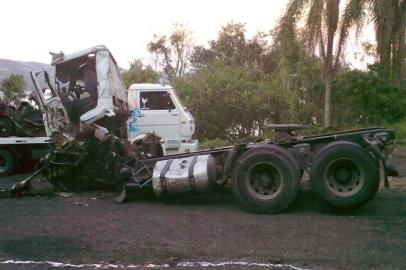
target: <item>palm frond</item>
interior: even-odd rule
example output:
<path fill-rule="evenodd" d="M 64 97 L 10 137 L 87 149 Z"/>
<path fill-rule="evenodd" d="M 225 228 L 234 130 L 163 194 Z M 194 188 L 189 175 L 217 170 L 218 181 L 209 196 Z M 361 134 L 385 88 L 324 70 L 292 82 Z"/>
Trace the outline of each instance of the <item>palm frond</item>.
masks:
<path fill-rule="evenodd" d="M 308 12 L 306 20 L 305 33 L 305 40 L 310 49 L 312 50 L 318 42 L 321 33 L 320 30 L 322 26 L 322 22 L 324 10 L 324 1 L 322 0 L 312 0 L 310 4 L 309 12 Z"/>
<path fill-rule="evenodd" d="M 387 53 L 390 52 L 390 44 L 392 28 L 394 24 L 394 8 L 391 0 L 376 0 L 374 1 L 370 0 L 370 11 L 372 19 L 375 25 L 376 36 L 377 44 L 377 52 L 380 58 L 381 64 L 386 65 L 390 57 Z"/>
<path fill-rule="evenodd" d="M 301 16 L 305 6 L 306 6 L 309 0 L 290 0 L 287 5 L 287 8 L 284 16 L 282 17 L 285 17 L 295 23 L 299 20 Z"/>
<path fill-rule="evenodd" d="M 364 8 L 367 4 L 367 0 L 349 0 L 344 8 L 344 10 L 341 16 L 339 35 L 339 38 L 337 44 L 336 59 L 334 65 L 334 69 L 338 68 L 338 63 L 342 52 L 349 34 L 350 29 L 355 25 L 356 27 L 356 37 L 359 37 L 361 31 L 363 27 L 366 14 Z"/>

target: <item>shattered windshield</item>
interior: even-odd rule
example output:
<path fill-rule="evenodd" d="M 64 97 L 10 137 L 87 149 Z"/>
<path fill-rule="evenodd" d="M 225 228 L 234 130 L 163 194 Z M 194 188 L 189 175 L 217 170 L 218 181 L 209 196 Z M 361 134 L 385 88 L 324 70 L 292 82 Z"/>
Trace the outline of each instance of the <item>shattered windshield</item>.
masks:
<path fill-rule="evenodd" d="M 66 62 L 61 63 L 56 65 L 56 84 L 62 101 L 66 107 L 69 115 L 71 119 L 78 120 L 78 117 L 84 113 L 96 107 L 98 96 L 98 89 L 95 54 L 92 53 Z"/>
<path fill-rule="evenodd" d="M 76 97 L 80 99 L 80 95 L 83 94 L 93 97 L 97 99 L 97 77 L 95 61 L 95 54 L 90 54 L 85 56 L 65 62 L 56 65 L 56 85 L 59 86 L 59 91 L 62 92 L 73 93 Z"/>

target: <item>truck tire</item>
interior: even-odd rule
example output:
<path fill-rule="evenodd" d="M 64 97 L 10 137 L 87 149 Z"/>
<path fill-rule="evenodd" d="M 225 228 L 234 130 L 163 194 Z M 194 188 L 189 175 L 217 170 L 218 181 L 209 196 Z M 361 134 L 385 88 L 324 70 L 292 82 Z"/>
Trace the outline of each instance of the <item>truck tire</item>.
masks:
<path fill-rule="evenodd" d="M 8 175 L 9 174 L 14 170 L 15 162 L 13 154 L 9 151 L 5 149 L 0 149 L 0 176 Z"/>
<path fill-rule="evenodd" d="M 11 119 L 10 119 L 6 117 L 0 117 L 0 137 L 7 137 L 11 135 L 12 135 L 14 128 L 14 124 Z"/>
<path fill-rule="evenodd" d="M 296 161 L 287 151 L 280 147 L 275 145 L 267 145 L 253 148 L 242 154 L 236 162 L 232 175 L 232 186 L 234 195 L 239 203 L 246 209 L 251 212 L 272 214 L 281 212 L 285 210 L 289 207 L 296 197 L 299 189 L 300 179 L 300 172 Z"/>
<path fill-rule="evenodd" d="M 325 146 L 316 156 L 311 166 L 310 179 L 312 187 L 319 195 L 319 196 L 331 206 L 346 209 L 358 207 L 368 202 L 377 192 L 379 185 L 379 167 L 378 163 L 371 154 L 358 145 L 354 143 L 346 141 L 333 142 Z"/>

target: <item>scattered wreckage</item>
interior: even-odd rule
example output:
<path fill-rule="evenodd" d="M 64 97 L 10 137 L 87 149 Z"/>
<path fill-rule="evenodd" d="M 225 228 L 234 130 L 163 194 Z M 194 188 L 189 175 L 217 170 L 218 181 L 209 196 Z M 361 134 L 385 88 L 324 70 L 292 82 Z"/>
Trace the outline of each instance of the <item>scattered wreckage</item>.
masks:
<path fill-rule="evenodd" d="M 44 115 L 45 126 L 52 139 L 52 148 L 42 160 L 34 174 L 12 188 L 12 196 L 21 196 L 30 192 L 30 181 L 40 173 L 59 190 L 75 190 L 100 185 L 108 185 L 120 191 L 117 202 L 125 201 L 127 189 L 152 189 L 158 197 L 209 192 L 217 186 L 230 183 L 237 201 L 247 210 L 259 213 L 276 213 L 286 210 L 296 198 L 303 172 L 309 171 L 311 183 L 317 194 L 333 207 L 354 208 L 366 203 L 376 194 L 381 178 L 387 183 L 388 170 L 385 162 L 388 152 L 387 148 L 394 143 L 394 132 L 383 128 L 373 128 L 305 137 L 295 136 L 294 131 L 305 127 L 298 125 L 276 125 L 269 128 L 277 130 L 275 139 L 172 155 L 162 156 L 153 151 L 161 139 L 153 133 L 132 143 L 127 140 L 126 124 L 130 113 L 125 90 L 120 79 L 117 64 L 107 48 L 103 46 L 96 46 L 71 55 L 54 54 L 52 64 L 55 68 L 55 84 L 51 83 L 50 77 L 45 71 L 35 71 L 31 73 L 37 93 L 36 97 Z M 48 85 L 43 89 L 36 78 L 43 74 Z"/>
<path fill-rule="evenodd" d="M 31 137 L 40 137 L 45 136 L 45 133 L 41 111 L 35 108 L 30 102 L 33 98 L 31 96 L 28 101 L 26 100 L 21 101 L 17 107 L 14 102 L 8 103 L 0 103 L 0 137 L 18 136 Z"/>
<path fill-rule="evenodd" d="M 46 134 L 43 122 L 43 114 L 36 105 L 31 94 L 30 98 L 25 98 L 18 102 L 13 101 L 9 102 L 0 102 L 0 176 L 7 175 L 17 171 L 29 170 L 33 168 L 40 158 L 47 152 L 46 149 L 49 143 L 49 139 Z"/>

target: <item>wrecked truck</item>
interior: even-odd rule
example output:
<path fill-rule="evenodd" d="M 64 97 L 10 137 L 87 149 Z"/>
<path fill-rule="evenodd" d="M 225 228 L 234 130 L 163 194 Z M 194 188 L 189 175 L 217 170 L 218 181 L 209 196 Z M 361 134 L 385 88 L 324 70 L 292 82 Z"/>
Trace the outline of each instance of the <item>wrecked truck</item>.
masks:
<path fill-rule="evenodd" d="M 123 202 L 129 190 L 152 190 L 159 197 L 182 196 L 188 194 L 198 194 L 210 192 L 219 186 L 230 184 L 237 201 L 248 211 L 259 213 L 277 213 L 286 210 L 297 196 L 303 173 L 308 171 L 313 189 L 329 205 L 340 208 L 352 208 L 361 206 L 373 198 L 378 189 L 380 181 L 388 182 L 389 171 L 386 165 L 386 159 L 395 138 L 394 131 L 383 128 L 373 128 L 309 136 L 299 136 L 294 132 L 305 127 L 301 125 L 275 125 L 268 127 L 275 130 L 275 138 L 247 143 L 186 153 L 163 156 L 156 155 L 154 148 L 161 139 L 155 134 L 149 134 L 142 139 L 131 143 L 127 140 L 126 122 L 130 112 L 126 96 L 114 58 L 105 46 L 96 46 L 71 55 L 55 54 L 52 62 L 55 67 L 55 83 L 51 82 L 50 76 L 45 72 L 31 72 L 40 105 L 44 115 L 44 122 L 52 137 L 52 148 L 41 162 L 37 170 L 29 177 L 14 187 L 11 192 L 14 197 L 29 193 L 31 180 L 40 173 L 59 190 L 74 190 L 100 185 L 108 185 L 118 191 L 117 202 Z M 48 85 L 44 87 L 39 86 L 37 78 L 40 74 L 44 75 Z"/>

